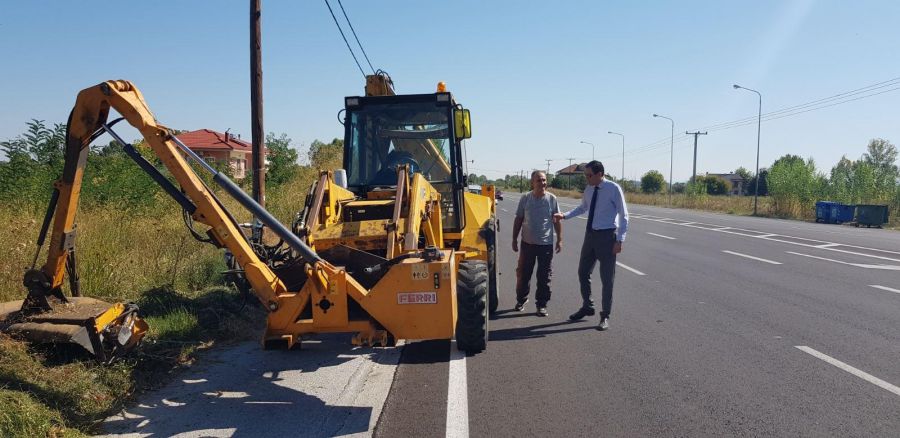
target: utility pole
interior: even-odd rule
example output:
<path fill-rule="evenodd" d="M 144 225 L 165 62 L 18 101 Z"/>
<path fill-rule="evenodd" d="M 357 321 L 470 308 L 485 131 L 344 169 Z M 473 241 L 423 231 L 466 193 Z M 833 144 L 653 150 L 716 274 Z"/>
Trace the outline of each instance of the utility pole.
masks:
<path fill-rule="evenodd" d="M 265 207 L 265 170 L 263 112 L 262 77 L 261 48 L 261 0 L 250 0 L 250 67 L 251 89 L 252 147 L 253 197 L 261 206 Z"/>
<path fill-rule="evenodd" d="M 547 167 L 546 174 L 549 175 L 550 171 L 550 163 L 554 160 L 550 159 L 546 159 L 545 161 L 547 162 Z"/>
<path fill-rule="evenodd" d="M 567 189 L 570 190 L 571 190 L 571 171 L 568 175 L 567 182 Z M 567 158 L 567 159 L 569 162 L 569 167 L 571 167 L 572 161 L 576 159 L 577 158 Z"/>
<path fill-rule="evenodd" d="M 696 177 L 697 150 L 698 136 L 701 135 L 707 135 L 707 132 L 702 132 L 702 133 L 698 131 L 694 132 L 687 132 L 686 130 L 686 135 L 694 135 L 694 148 L 693 165 L 693 169 L 691 182 L 694 182 Z"/>

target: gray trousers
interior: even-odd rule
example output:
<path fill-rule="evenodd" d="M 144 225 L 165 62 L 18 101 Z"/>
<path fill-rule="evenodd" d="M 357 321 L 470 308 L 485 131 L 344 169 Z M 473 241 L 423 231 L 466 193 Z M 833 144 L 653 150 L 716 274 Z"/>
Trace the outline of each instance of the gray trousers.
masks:
<path fill-rule="evenodd" d="M 597 262 L 600 261 L 600 273 L 602 285 L 602 292 L 601 317 L 609 317 L 611 313 L 613 287 L 615 274 L 616 256 L 613 252 L 613 247 L 616 241 L 616 229 L 608 229 L 604 230 L 590 230 L 586 231 L 579 262 L 578 273 L 584 309 L 594 309 L 591 287 L 591 274 Z"/>

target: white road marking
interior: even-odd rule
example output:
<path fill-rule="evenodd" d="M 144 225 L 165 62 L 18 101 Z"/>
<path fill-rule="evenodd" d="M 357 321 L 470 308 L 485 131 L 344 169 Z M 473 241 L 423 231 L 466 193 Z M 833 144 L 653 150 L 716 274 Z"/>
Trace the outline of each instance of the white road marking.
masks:
<path fill-rule="evenodd" d="M 854 263 L 838 260 L 822 257 L 806 254 L 789 251 L 786 251 L 786 253 L 797 255 L 805 257 L 847 265 L 857 267 L 869 269 L 896 270 L 900 270 L 900 266 L 894 265 L 880 265 L 864 264 Z"/>
<path fill-rule="evenodd" d="M 833 358 L 807 346 L 794 346 L 798 349 L 807 353 L 832 365 L 850 373 L 897 395 L 900 396 L 900 388 L 863 371 L 855 368 L 845 363 Z"/>
<path fill-rule="evenodd" d="M 676 238 L 663 235 L 655 233 L 649 232 L 647 232 L 647 234 L 659 237 L 666 239 L 672 240 L 676 240 Z"/>
<path fill-rule="evenodd" d="M 449 380 L 448 385 L 447 410 L 445 437 L 451 438 L 468 438 L 469 432 L 467 389 L 466 356 L 465 352 L 458 350 L 456 346 L 456 340 L 450 342 Z"/>
<path fill-rule="evenodd" d="M 868 285 L 871 287 L 883 290 L 900 294 L 900 290 L 891 288 L 889 287 L 878 285 Z"/>
<path fill-rule="evenodd" d="M 645 276 L 646 274 L 642 272 L 628 266 L 617 261 L 616 264 L 621 267 L 636 274 L 641 276 Z"/>
<path fill-rule="evenodd" d="M 722 250 L 722 252 L 738 256 L 763 262 L 775 265 L 779 265 L 783 263 L 775 261 L 765 259 L 740 253 L 727 250 Z"/>
<path fill-rule="evenodd" d="M 894 258 L 836 248 L 832 246 L 853 248 L 896 255 L 900 255 L 900 252 L 837 243 L 799 237 L 776 234 L 749 234 L 740 232 L 760 233 L 759 231 L 732 227 L 724 227 L 720 225 L 707 224 L 699 222 L 691 222 L 681 223 L 671 222 L 665 218 L 646 215 L 642 216 L 630 215 L 635 218 L 682 226 L 698 229 L 756 238 L 804 247 L 836 252 L 896 262 L 900 262 L 900 258 Z M 862 267 L 868 267 L 876 269 L 886 269 L 895 270 L 891 265 L 866 265 Z M 810 243 L 797 242 L 797 240 L 806 241 Z M 900 270 L 900 266 L 895 269 Z"/>
<path fill-rule="evenodd" d="M 504 208 L 501 208 L 501 211 L 506 212 L 508 212 L 508 210 Z"/>

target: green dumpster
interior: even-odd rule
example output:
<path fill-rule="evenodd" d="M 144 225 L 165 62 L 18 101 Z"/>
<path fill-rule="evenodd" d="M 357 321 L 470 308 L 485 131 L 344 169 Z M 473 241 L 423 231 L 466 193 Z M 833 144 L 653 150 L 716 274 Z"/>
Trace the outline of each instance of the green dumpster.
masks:
<path fill-rule="evenodd" d="M 887 205 L 857 205 L 856 210 L 856 226 L 858 227 L 864 225 L 868 227 L 875 226 L 879 227 L 888 222 L 889 216 L 889 210 Z"/>

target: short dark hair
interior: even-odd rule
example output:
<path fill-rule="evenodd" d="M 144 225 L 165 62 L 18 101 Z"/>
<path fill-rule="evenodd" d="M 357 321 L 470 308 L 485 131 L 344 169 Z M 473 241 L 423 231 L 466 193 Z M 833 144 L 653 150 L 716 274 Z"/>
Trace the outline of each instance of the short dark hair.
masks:
<path fill-rule="evenodd" d="M 544 171 L 540 170 L 534 170 L 531 174 L 530 179 L 533 180 L 534 180 L 535 176 L 541 174 L 545 175 L 546 178 L 546 174 Z"/>
<path fill-rule="evenodd" d="M 604 166 L 601 162 L 596 160 L 592 160 L 585 165 L 585 167 L 591 169 L 592 173 L 595 174 L 605 174 Z"/>

